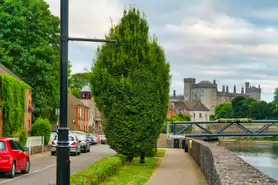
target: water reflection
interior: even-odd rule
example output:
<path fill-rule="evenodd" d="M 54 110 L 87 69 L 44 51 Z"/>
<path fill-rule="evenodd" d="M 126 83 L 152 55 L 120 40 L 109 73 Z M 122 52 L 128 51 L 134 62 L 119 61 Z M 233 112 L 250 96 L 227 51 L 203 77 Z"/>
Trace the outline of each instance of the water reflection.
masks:
<path fill-rule="evenodd" d="M 250 164 L 255 167 L 263 173 L 273 178 L 274 179 L 278 180 L 278 143 L 266 143 L 246 142 L 227 142 L 218 144 L 236 153 L 237 155 Z"/>

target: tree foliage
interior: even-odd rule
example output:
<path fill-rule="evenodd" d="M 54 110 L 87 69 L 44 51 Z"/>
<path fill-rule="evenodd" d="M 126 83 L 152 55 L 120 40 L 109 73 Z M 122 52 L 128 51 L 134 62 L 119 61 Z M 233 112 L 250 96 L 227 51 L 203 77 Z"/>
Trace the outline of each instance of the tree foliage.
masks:
<path fill-rule="evenodd" d="M 150 38 L 149 33 L 149 27 L 146 18 L 141 15 L 140 11 L 134 8 L 125 11 L 120 23 L 110 29 L 107 39 L 117 40 L 117 44 L 104 44 L 98 48 L 94 64 L 92 68 L 92 75 L 91 82 L 92 92 L 98 108 L 106 119 L 104 131 L 109 145 L 113 149 L 122 154 L 132 156 L 145 152 L 148 153 L 155 147 L 163 124 L 166 118 L 169 104 L 170 66 L 166 62 L 164 51 L 158 43 L 156 38 Z"/>
<path fill-rule="evenodd" d="M 276 119 L 278 118 L 278 113 L 277 115 L 276 109 L 275 98 L 273 102 L 268 103 L 264 101 L 256 101 L 253 99 L 241 96 L 240 97 L 236 97 L 232 102 L 233 103 L 227 103 L 221 104 L 217 106 L 215 111 L 215 115 L 217 119 L 222 118 L 250 118 L 255 120 Z"/>
<path fill-rule="evenodd" d="M 33 103 L 36 110 L 34 114 L 35 118 L 40 117 L 50 118 L 55 112 L 55 108 L 58 107 L 59 101 L 59 37 L 59 23 L 60 23 L 59 19 L 51 14 L 48 4 L 42 0 L 5 0 L 0 5 L 0 63 L 4 64 L 9 69 L 32 87 L 33 91 Z"/>
<path fill-rule="evenodd" d="M 232 118 L 234 114 L 234 111 L 231 103 L 230 102 L 228 103 L 224 103 L 217 106 L 216 107 L 215 112 L 216 118 Z"/>

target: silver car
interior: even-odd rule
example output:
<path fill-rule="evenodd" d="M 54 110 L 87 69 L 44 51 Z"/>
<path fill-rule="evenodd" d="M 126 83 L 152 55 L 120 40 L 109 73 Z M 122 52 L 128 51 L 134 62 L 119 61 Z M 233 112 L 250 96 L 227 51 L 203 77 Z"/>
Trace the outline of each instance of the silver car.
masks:
<path fill-rule="evenodd" d="M 77 135 L 70 134 L 68 140 L 69 140 L 70 150 L 70 154 L 72 154 L 76 156 L 76 155 L 80 155 L 81 151 L 81 149 L 80 145 L 81 141 L 75 136 Z M 52 145 L 51 150 L 51 155 L 55 155 L 56 153 L 56 148 L 58 140 L 58 136 L 55 136 L 55 137 L 51 144 Z"/>

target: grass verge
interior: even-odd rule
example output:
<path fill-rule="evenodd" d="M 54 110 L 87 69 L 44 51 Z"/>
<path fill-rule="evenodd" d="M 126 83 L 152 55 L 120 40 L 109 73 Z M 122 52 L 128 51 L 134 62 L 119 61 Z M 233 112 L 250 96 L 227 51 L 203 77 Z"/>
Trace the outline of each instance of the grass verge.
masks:
<path fill-rule="evenodd" d="M 154 170 L 159 166 L 161 159 L 157 158 L 148 157 L 147 159 L 146 157 L 146 164 L 139 164 L 139 158 L 135 158 L 133 162 L 133 164 L 127 164 L 120 168 L 120 169 L 117 175 L 108 178 L 100 185 L 145 185 L 151 176 Z"/>
<path fill-rule="evenodd" d="M 156 157 L 164 157 L 166 152 L 166 150 L 158 150 L 156 154 Z"/>

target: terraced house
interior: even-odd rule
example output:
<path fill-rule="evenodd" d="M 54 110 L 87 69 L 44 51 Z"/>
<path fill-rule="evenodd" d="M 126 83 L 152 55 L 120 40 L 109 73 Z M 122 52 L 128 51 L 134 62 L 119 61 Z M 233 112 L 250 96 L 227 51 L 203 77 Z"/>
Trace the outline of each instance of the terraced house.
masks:
<path fill-rule="evenodd" d="M 90 131 L 89 122 L 89 107 L 86 105 L 79 99 L 70 93 L 69 92 L 68 99 L 68 126 L 70 130 L 83 131 L 88 132 Z"/>
<path fill-rule="evenodd" d="M 21 130 L 22 128 L 28 132 L 32 129 L 32 113 L 34 112 L 34 108 L 32 104 L 32 89 L 27 83 L 22 80 L 8 69 L 4 65 L 0 64 L 0 75 L 1 79 L 0 94 L 0 100 L 1 104 L 0 113 L 0 136 L 11 136 L 12 132 Z M 21 89 L 17 91 L 15 90 L 21 88 Z M 21 101 L 23 97 L 23 102 Z"/>

